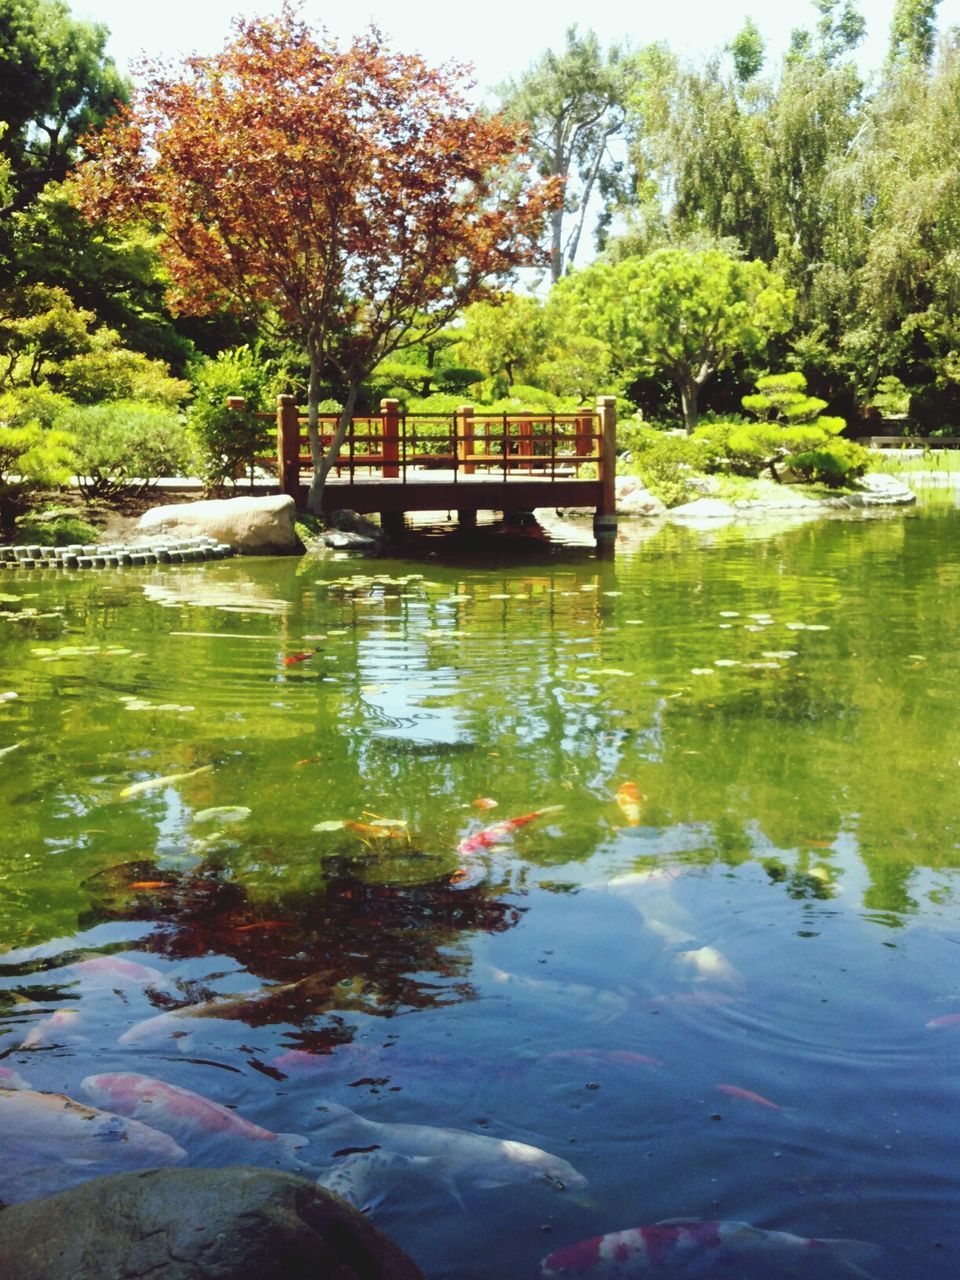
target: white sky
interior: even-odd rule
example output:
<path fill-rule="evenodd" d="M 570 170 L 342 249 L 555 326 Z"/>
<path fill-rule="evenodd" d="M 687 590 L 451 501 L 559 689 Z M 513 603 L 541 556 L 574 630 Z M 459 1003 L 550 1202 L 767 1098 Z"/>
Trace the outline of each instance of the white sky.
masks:
<path fill-rule="evenodd" d="M 573 23 L 596 32 L 604 46 L 624 40 L 635 46 L 662 39 L 680 54 L 696 60 L 726 44 L 750 14 L 767 40 L 768 56 L 777 61 L 787 46 L 790 30 L 798 25 L 813 29 L 818 15 L 809 0 L 635 0 L 590 0 L 589 4 L 572 0 L 481 0 L 477 3 L 430 0 L 367 0 L 334 4 L 306 0 L 302 13 L 312 25 L 324 25 L 339 38 L 351 37 L 374 21 L 400 52 L 420 52 L 430 64 L 453 59 L 473 64 L 480 87 L 488 88 L 523 71 L 547 48 L 561 49 L 566 29 Z M 281 0 L 165 0 L 149 4 L 120 0 L 72 0 L 71 10 L 76 17 L 105 23 L 112 34 L 108 49 L 124 71 L 141 54 L 177 59 L 191 52 L 209 53 L 223 46 L 234 16 L 277 13 Z M 878 68 L 883 60 L 895 0 L 859 0 L 869 31 L 857 58 L 865 72 Z M 940 30 L 960 23 L 960 0 L 941 0 L 937 16 Z"/>

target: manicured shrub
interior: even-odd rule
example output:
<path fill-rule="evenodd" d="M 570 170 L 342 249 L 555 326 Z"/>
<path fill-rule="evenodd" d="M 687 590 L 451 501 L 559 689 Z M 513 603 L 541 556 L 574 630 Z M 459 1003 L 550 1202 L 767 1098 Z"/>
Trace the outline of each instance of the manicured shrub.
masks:
<path fill-rule="evenodd" d="M 124 491 L 141 493 L 161 477 L 180 474 L 188 464 L 190 450 L 187 433 L 179 413 L 165 406 L 125 401 L 114 401 L 100 404 L 73 406 L 62 414 L 59 422 L 77 437 L 77 467 L 80 487 L 87 498 L 111 498 Z"/>

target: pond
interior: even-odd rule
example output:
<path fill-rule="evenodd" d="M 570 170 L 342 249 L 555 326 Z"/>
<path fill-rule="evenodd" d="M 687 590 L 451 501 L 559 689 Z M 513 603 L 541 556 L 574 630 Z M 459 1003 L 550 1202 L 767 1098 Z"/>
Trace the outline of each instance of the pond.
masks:
<path fill-rule="evenodd" d="M 735 1221 L 809 1237 L 854 1237 L 880 1251 L 819 1250 L 816 1275 L 955 1278 L 960 1250 L 955 1112 L 960 1102 L 960 517 L 951 493 L 914 516 L 814 522 L 783 530 L 659 528 L 606 561 L 581 548 L 548 545 L 471 559 L 428 537 L 405 559 L 252 560 L 87 573 L 5 572 L 0 620 L 0 1079 L 120 1110 L 104 1073 L 135 1073 L 207 1096 L 270 1135 L 147 1102 L 135 1113 L 171 1133 L 191 1164 L 279 1163 L 352 1193 L 435 1280 L 534 1277 L 544 1256 L 594 1236 L 677 1218 Z M 0 1199 L 14 1202 L 120 1166 L 109 1143 L 92 1163 L 73 1162 L 69 1136 L 37 1143 L 0 1124 Z M 789 1250 L 722 1271 L 752 1280 L 795 1273 Z"/>

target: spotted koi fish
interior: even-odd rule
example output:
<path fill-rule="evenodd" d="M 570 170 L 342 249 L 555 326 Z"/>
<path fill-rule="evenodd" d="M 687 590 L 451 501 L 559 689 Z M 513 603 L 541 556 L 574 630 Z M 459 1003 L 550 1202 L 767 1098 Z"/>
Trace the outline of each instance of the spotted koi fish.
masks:
<path fill-rule="evenodd" d="M 541 1263 L 540 1274 L 543 1280 L 572 1276 L 596 1280 L 606 1277 L 617 1280 L 654 1275 L 705 1275 L 710 1268 L 751 1262 L 791 1268 L 807 1263 L 818 1272 L 824 1262 L 830 1262 L 865 1280 L 876 1280 L 860 1264 L 873 1260 L 881 1253 L 877 1246 L 857 1240 L 806 1238 L 785 1232 L 759 1229 L 742 1222 L 676 1219 L 593 1238 L 552 1253 Z"/>
<path fill-rule="evenodd" d="M 467 856 L 498 845 L 520 828 L 539 818 L 562 811 L 563 805 L 553 805 L 513 818 L 501 821 L 481 830 L 459 842 L 457 852 L 461 855 Z"/>

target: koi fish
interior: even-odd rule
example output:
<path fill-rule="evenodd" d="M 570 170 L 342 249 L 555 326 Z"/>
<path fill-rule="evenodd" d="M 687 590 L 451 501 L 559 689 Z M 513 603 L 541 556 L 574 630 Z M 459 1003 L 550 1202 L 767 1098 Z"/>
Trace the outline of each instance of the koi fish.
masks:
<path fill-rule="evenodd" d="M 771 1109 L 780 1110 L 780 1106 L 759 1094 L 735 1085 L 727 1084 L 718 1084 L 713 1087 L 718 1091 L 732 1097 L 752 1102 L 758 1105 Z"/>
<path fill-rule="evenodd" d="M 162 973 L 157 969 L 117 957 L 105 955 L 91 957 L 70 965 L 69 969 L 80 978 L 83 985 L 89 987 L 113 987 L 119 984 L 130 984 L 158 990 L 168 989 L 168 984 Z M 136 882 L 143 886 L 153 882 Z"/>
<path fill-rule="evenodd" d="M 171 1137 L 138 1121 L 81 1104 L 64 1095 L 23 1089 L 0 1088 L 0 1198 L 9 1203 L 33 1198 L 107 1172 L 148 1168 L 185 1161 L 187 1153 Z"/>
<path fill-rule="evenodd" d="M 315 1140 L 334 1141 L 340 1147 L 369 1147 L 375 1145 L 400 1156 L 436 1158 L 438 1171 L 442 1168 L 445 1180 L 453 1186 L 462 1178 L 479 1187 L 490 1187 L 533 1181 L 544 1181 L 558 1190 L 581 1190 L 587 1186 L 587 1179 L 563 1159 L 529 1144 L 481 1135 L 462 1130 L 407 1123 L 381 1123 L 368 1120 L 337 1104 L 325 1104 L 325 1112 L 331 1120 L 313 1135 Z"/>
<path fill-rule="evenodd" d="M 315 656 L 318 650 L 302 651 L 288 656 L 283 659 L 283 667 L 289 667 L 308 660 Z"/>
<path fill-rule="evenodd" d="M 639 790 L 635 783 L 629 781 L 622 784 L 616 792 L 616 801 L 623 814 L 628 826 L 636 826 L 640 824 L 641 802 L 647 798 Z"/>
<path fill-rule="evenodd" d="M 145 881 L 135 881 L 128 884 L 127 888 L 131 890 L 140 891 L 151 891 L 168 888 L 174 888 L 175 886 L 171 881 L 147 880 Z"/>
<path fill-rule="evenodd" d="M 497 807 L 498 801 L 489 797 L 477 797 L 471 803 L 472 807 L 487 810 Z"/>
<path fill-rule="evenodd" d="M 581 1049 L 557 1050 L 544 1055 L 544 1061 L 571 1061 L 602 1065 L 663 1067 L 663 1060 L 651 1056 L 627 1050 L 607 1050 L 583 1048 Z"/>
<path fill-rule="evenodd" d="M 426 1177 L 448 1187 L 462 1206 L 462 1201 L 455 1187 L 450 1188 L 439 1157 L 409 1156 L 382 1150 L 354 1153 L 323 1172 L 316 1180 L 318 1185 L 334 1193 L 363 1213 L 378 1208 L 396 1191 L 410 1192 L 412 1181 L 418 1177 Z"/>
<path fill-rule="evenodd" d="M 88 1076 L 81 1081 L 81 1089 L 93 1103 L 116 1114 L 144 1122 L 181 1141 L 187 1141 L 199 1135 L 209 1135 L 248 1142 L 274 1142 L 287 1152 L 307 1145 L 308 1140 L 298 1135 L 276 1133 L 247 1120 L 238 1113 L 195 1092 L 150 1077 L 132 1073 L 108 1073 Z"/>
<path fill-rule="evenodd" d="M 925 1025 L 927 1029 L 941 1029 L 960 1025 L 960 1012 L 955 1012 L 938 1017 L 927 1022 Z"/>
<path fill-rule="evenodd" d="M 283 1015 L 298 998 L 308 1001 L 312 995 L 317 995 L 323 1008 L 370 1010 L 370 1001 L 329 974 L 319 973 L 288 984 L 280 984 L 250 992 L 220 997 L 168 1011 L 141 1021 L 121 1034 L 118 1042 L 122 1044 L 152 1043 L 164 1037 L 184 1037 L 190 1034 L 192 1022 L 205 1019 L 239 1021 L 255 1024 L 284 1020 Z"/>
<path fill-rule="evenodd" d="M 77 1030 L 81 1021 L 80 1010 L 64 1008 L 57 1011 L 31 1029 L 19 1047 L 23 1049 L 37 1048 L 47 1043 L 62 1043 L 63 1037 L 68 1036 Z"/>
<path fill-rule="evenodd" d="M 0 1088 L 11 1090 L 31 1089 L 30 1084 L 12 1068 L 4 1067 L 0 1066 Z"/>
<path fill-rule="evenodd" d="M 707 1268 L 755 1263 L 792 1266 L 810 1258 L 818 1266 L 831 1259 L 851 1274 L 870 1280 L 876 1280 L 860 1264 L 875 1260 L 881 1252 L 876 1245 L 852 1239 L 804 1238 L 784 1231 L 766 1231 L 742 1222 L 671 1219 L 651 1225 L 596 1237 L 552 1253 L 541 1262 L 540 1275 L 545 1280 L 567 1276 L 588 1277 L 593 1280 L 611 1276 L 623 1280 L 650 1275 L 705 1274 Z"/>
<path fill-rule="evenodd" d="M 213 765 L 208 764 L 189 771 L 169 775 L 157 778 L 143 780 L 124 787 L 119 793 L 120 799 L 126 799 L 158 789 L 162 789 L 172 784 L 213 770 Z"/>
<path fill-rule="evenodd" d="M 563 805 L 553 805 L 513 818 L 504 820 L 462 839 L 457 846 L 457 851 L 460 855 L 467 856 L 485 849 L 489 849 L 501 843 L 518 829 L 537 819 L 563 810 Z"/>
<path fill-rule="evenodd" d="M 0 759 L 11 753 L 27 745 L 27 740 L 22 740 L 0 749 Z"/>
<path fill-rule="evenodd" d="M 723 954 L 711 946 L 705 946 L 677 952 L 677 959 L 693 967 L 700 979 L 713 979 L 735 986 L 741 986 L 743 981 L 742 976 Z"/>

